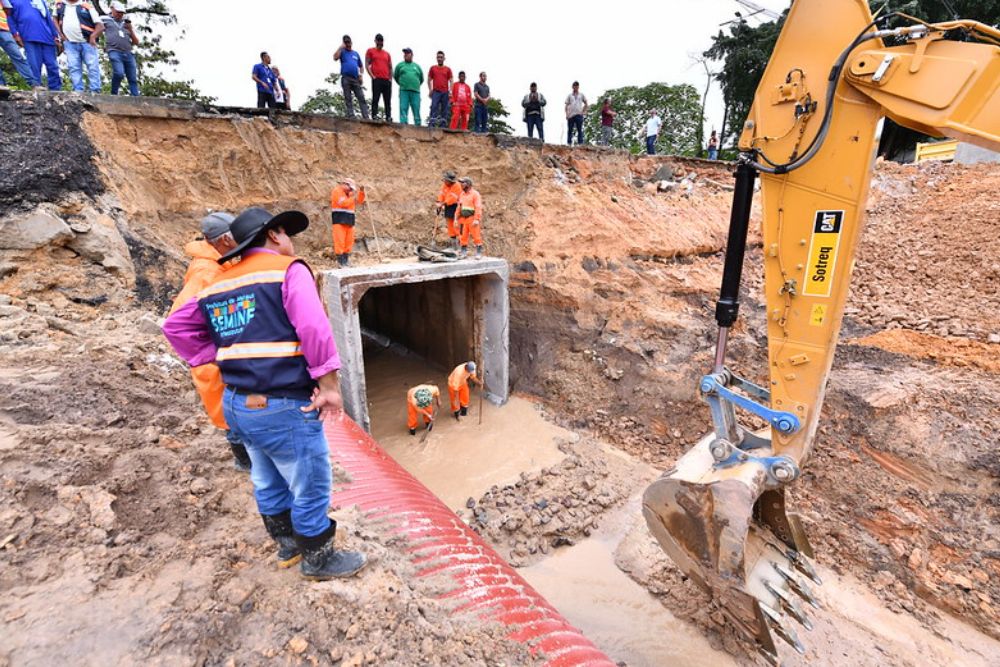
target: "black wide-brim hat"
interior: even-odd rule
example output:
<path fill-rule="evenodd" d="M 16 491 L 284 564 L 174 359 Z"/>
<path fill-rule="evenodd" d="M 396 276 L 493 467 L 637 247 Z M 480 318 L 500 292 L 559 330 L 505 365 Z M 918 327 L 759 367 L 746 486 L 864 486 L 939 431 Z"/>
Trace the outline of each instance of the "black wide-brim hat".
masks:
<path fill-rule="evenodd" d="M 304 213 L 297 211 L 287 211 L 274 215 L 260 207 L 252 207 L 245 210 L 237 216 L 230 226 L 230 232 L 238 246 L 217 260 L 220 264 L 224 263 L 240 255 L 258 238 L 269 230 L 279 227 L 283 228 L 287 236 L 294 236 L 307 229 L 309 222 L 308 218 Z"/>

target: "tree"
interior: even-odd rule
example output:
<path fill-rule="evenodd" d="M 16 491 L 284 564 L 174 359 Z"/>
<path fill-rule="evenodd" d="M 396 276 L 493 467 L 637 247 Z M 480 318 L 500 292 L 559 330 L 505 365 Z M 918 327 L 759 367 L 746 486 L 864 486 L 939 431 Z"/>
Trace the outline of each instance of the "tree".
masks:
<path fill-rule="evenodd" d="M 744 121 L 748 116 L 755 92 L 771 54 L 788 11 L 779 20 L 751 26 L 744 20 L 730 24 L 729 35 L 720 30 L 713 40 L 713 45 L 703 54 L 710 59 L 722 61 L 722 67 L 716 78 L 722 90 L 725 107 L 725 122 L 720 134 L 722 145 L 734 144 Z M 974 19 L 995 26 L 1000 20 L 1000 0 L 869 0 L 873 11 L 886 7 L 881 13 L 900 12 L 933 22 L 949 20 L 958 17 Z M 886 119 L 879 151 L 881 155 L 894 156 L 914 145 L 923 135 L 901 127 Z M 909 20 L 896 18 L 891 21 L 890 27 L 907 24 Z"/>
<path fill-rule="evenodd" d="M 487 105 L 488 113 L 487 132 L 494 134 L 513 135 L 513 128 L 504 120 L 511 115 L 499 98 L 491 97 Z"/>
<path fill-rule="evenodd" d="M 663 124 L 657 143 L 657 153 L 697 156 L 700 146 L 698 140 L 701 117 L 700 97 L 696 89 L 688 84 L 671 86 L 663 83 L 651 83 L 643 87 L 630 86 L 607 91 L 597 98 L 591 106 L 585 119 L 586 134 L 591 137 L 600 137 L 600 113 L 604 98 L 609 98 L 617 114 L 614 121 L 614 132 L 611 145 L 637 154 L 645 150 L 645 137 L 644 128 L 652 109 L 660 113 Z"/>
<path fill-rule="evenodd" d="M 191 80 L 173 80 L 169 74 L 180 64 L 174 51 L 163 46 L 159 29 L 177 24 L 177 17 L 169 8 L 169 0 L 131 0 L 128 15 L 136 19 L 133 25 L 141 43 L 134 48 L 137 64 L 140 93 L 145 96 L 192 100 L 208 103 L 214 102 L 215 98 L 203 95 Z M 8 72 L 13 73 L 14 69 L 5 55 L 0 64 L 8 81 L 23 89 L 27 88 L 17 76 L 8 76 Z M 111 72 L 110 65 L 106 58 L 102 58 L 103 80 L 103 92 L 110 93 Z M 101 15 L 110 13 L 107 0 L 91 0 L 94 7 Z"/>
<path fill-rule="evenodd" d="M 339 83 L 340 75 L 334 71 L 324 81 L 334 88 L 320 88 L 300 106 L 299 111 L 310 113 L 320 113 L 340 115 L 346 115 L 346 103 Z"/>

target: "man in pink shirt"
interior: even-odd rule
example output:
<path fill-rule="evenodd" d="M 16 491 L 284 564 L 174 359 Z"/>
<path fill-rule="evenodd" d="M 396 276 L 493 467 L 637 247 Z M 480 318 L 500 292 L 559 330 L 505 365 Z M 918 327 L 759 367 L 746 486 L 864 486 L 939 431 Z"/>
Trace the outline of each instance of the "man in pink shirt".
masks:
<path fill-rule="evenodd" d="M 252 463 L 251 475 L 255 498 L 266 529 L 278 545 L 278 564 L 286 568 L 301 560 L 301 573 L 307 578 L 320 580 L 353 575 L 366 565 L 365 554 L 334 549 L 336 522 L 327 517 L 332 481 L 329 453 L 321 419 L 339 418 L 343 409 L 337 374 L 341 363 L 310 268 L 295 256 L 291 237 L 307 229 L 308 219 L 302 212 L 290 211 L 275 216 L 255 206 L 241 213 L 230 226 L 237 247 L 219 259 L 220 264 L 241 257 L 240 261 L 166 319 L 162 331 L 179 356 L 193 367 L 215 362 L 227 387 L 222 400 L 225 421 L 245 444 Z"/>

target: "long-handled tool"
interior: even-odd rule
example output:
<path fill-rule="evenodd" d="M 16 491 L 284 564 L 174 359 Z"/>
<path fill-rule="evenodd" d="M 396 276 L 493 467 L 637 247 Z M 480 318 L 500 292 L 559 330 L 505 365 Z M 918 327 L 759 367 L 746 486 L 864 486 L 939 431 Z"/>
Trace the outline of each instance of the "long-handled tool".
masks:
<path fill-rule="evenodd" d="M 384 261 L 381 251 L 381 244 L 377 230 L 377 227 L 375 223 L 374 217 L 371 213 L 367 200 L 363 205 L 363 206 L 371 223 L 376 245 L 376 250 L 380 263 Z"/>

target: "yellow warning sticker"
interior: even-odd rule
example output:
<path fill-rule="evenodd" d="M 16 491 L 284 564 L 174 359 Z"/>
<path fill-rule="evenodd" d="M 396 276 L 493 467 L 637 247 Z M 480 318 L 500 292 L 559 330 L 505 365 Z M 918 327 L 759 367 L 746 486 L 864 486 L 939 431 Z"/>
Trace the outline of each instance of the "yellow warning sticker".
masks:
<path fill-rule="evenodd" d="M 837 211 L 817 211 L 809 251 L 808 273 L 806 277 L 803 293 L 810 296 L 829 297 L 831 293 L 844 214 L 843 210 Z"/>
<path fill-rule="evenodd" d="M 822 326 L 825 320 L 827 306 L 823 304 L 814 304 L 811 311 L 810 321 L 810 325 L 815 326 Z"/>

